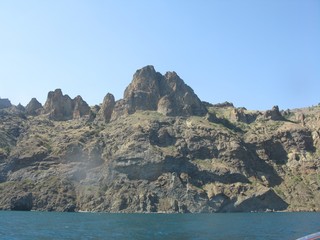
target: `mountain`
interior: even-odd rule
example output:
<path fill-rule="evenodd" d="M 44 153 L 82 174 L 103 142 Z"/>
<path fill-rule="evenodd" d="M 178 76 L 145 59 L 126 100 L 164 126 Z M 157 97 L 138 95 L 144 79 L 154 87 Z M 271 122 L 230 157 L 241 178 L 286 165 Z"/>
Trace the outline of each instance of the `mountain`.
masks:
<path fill-rule="evenodd" d="M 48 93 L 47 100 L 43 107 L 34 97 L 26 107 L 12 105 L 8 99 L 0 99 L 0 210 L 79 211 L 134 212 L 236 212 L 259 211 L 320 211 L 320 179 L 319 175 L 320 159 L 320 106 L 282 111 L 276 106 L 267 111 L 250 111 L 243 108 L 235 108 L 232 103 L 211 104 L 201 101 L 191 88 L 174 72 L 168 72 L 164 75 L 156 72 L 153 66 L 147 66 L 135 72 L 132 81 L 125 90 L 123 99 L 116 101 L 110 92 L 104 98 L 102 104 L 90 107 L 80 96 L 72 99 L 59 89 Z"/>

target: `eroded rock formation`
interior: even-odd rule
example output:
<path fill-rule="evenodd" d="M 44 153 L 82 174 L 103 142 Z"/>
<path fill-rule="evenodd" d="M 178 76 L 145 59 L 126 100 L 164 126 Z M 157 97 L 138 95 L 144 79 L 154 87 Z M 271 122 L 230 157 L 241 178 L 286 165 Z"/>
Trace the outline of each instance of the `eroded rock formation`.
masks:
<path fill-rule="evenodd" d="M 32 98 L 30 102 L 27 105 L 25 109 L 27 114 L 30 115 L 39 115 L 41 112 L 43 108 L 41 103 L 39 102 L 38 101 L 36 98 Z"/>
<path fill-rule="evenodd" d="M 115 102 L 113 94 L 106 94 L 102 104 L 90 108 L 80 96 L 72 99 L 59 89 L 49 93 L 44 107 L 34 99 L 24 108 L 13 106 L 0 109 L 0 209 L 11 210 L 84 211 L 131 212 L 223 212 L 256 211 L 320 211 L 319 179 L 320 157 L 320 106 L 314 107 L 288 110 L 282 114 L 277 106 L 267 112 L 251 111 L 241 108 L 235 108 L 231 103 L 215 104 L 201 102 L 191 89 L 173 71 L 163 75 L 155 71 L 151 65 L 136 71 L 131 84 L 125 89 L 124 98 Z"/>
<path fill-rule="evenodd" d="M 138 70 L 137 70 L 133 77 L 132 81 L 126 89 L 124 93 L 123 101 L 118 102 L 116 105 L 116 111 L 120 111 L 131 114 L 139 110 L 146 110 L 157 111 L 168 116 L 184 116 L 197 115 L 201 116 L 206 113 L 206 109 L 200 100 L 190 87 L 186 85 L 182 79 L 174 72 L 168 72 L 164 75 L 162 75 L 158 72 L 156 72 L 153 66 L 147 66 Z"/>
<path fill-rule="evenodd" d="M 83 100 L 81 96 L 77 96 L 76 98 L 72 99 L 67 95 L 63 95 L 61 89 L 57 89 L 48 93 L 48 96 L 46 102 L 44 106 L 44 113 L 49 115 L 49 119 L 60 121 L 73 119 L 77 119 L 85 115 L 89 115 L 90 113 L 90 108 L 87 103 Z"/>
<path fill-rule="evenodd" d="M 109 93 L 104 97 L 103 102 L 100 108 L 100 109 L 97 114 L 96 120 L 101 120 L 106 123 L 107 123 L 110 121 L 115 105 L 115 100 L 114 96 L 110 93 Z"/>

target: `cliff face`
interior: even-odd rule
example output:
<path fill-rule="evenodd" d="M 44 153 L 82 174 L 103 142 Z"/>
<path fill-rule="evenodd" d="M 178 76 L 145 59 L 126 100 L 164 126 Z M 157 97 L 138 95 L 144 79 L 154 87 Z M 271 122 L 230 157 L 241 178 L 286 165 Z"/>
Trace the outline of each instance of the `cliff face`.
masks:
<path fill-rule="evenodd" d="M 116 101 L 112 94 L 107 94 L 101 105 L 90 108 L 80 96 L 73 100 L 59 90 L 49 93 L 47 101 L 43 108 L 34 98 L 25 109 L 9 105 L 0 110 L 0 209 L 23 210 L 133 212 L 223 212 L 246 211 L 285 210 L 301 211 L 320 210 L 320 180 L 319 176 L 320 158 L 320 106 L 281 112 L 277 106 L 267 112 L 249 111 L 243 108 L 236 108 L 230 103 L 213 105 L 201 102 L 191 89 L 173 71 L 161 76 L 151 65 L 136 72 L 131 83 L 125 91 L 124 98 Z"/>
<path fill-rule="evenodd" d="M 164 76 L 157 72 L 155 70 L 153 66 L 148 66 L 136 71 L 130 84 L 126 89 L 124 93 L 124 99 L 116 104 L 115 112 L 119 112 L 115 115 L 122 115 L 125 113 L 132 114 L 139 110 L 144 110 L 157 111 L 167 116 L 180 116 L 203 115 L 206 113 L 206 109 L 200 100 L 190 87 L 186 85 L 182 79 L 174 72 L 167 72 Z"/>

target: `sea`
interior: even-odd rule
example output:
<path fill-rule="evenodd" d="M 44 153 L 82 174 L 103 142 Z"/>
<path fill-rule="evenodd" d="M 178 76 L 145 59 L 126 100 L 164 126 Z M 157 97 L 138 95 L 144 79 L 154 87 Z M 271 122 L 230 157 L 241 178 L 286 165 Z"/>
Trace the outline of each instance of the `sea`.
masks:
<path fill-rule="evenodd" d="M 58 239 L 130 239 L 145 240 L 153 239 L 196 240 L 209 239 L 224 240 L 237 239 L 242 240 L 246 239 L 251 240 L 255 239 L 278 240 L 295 239 L 316 232 L 320 232 L 320 213 L 285 213 L 281 212 L 259 213 L 225 213 L 203 214 L 121 214 L 99 213 L 74 213 L 40 212 L 0 211 L 0 239 L 10 240 L 19 239 L 41 239 L 45 240 Z"/>

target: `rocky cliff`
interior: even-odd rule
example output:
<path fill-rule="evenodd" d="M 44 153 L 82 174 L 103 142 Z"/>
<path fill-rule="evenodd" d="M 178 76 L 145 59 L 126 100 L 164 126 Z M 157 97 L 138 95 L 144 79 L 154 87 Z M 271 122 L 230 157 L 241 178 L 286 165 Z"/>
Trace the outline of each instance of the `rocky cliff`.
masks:
<path fill-rule="evenodd" d="M 282 111 L 277 106 L 267 111 L 250 111 L 243 108 L 235 108 L 232 103 L 212 104 L 201 102 L 191 88 L 174 72 L 169 72 L 163 75 L 155 71 L 151 65 L 139 70 L 134 74 L 133 79 L 125 91 L 123 99 L 115 101 L 114 96 L 108 92 L 101 105 L 91 107 L 79 96 L 72 100 L 59 89 L 49 93 L 46 103 L 42 106 L 36 99 L 32 99 L 26 108 L 14 106 L 5 101 L 0 110 L 0 209 L 23 210 L 69 211 L 146 212 L 222 212 L 257 211 L 320 211 L 320 177 L 319 173 L 320 161 L 320 106 Z"/>

